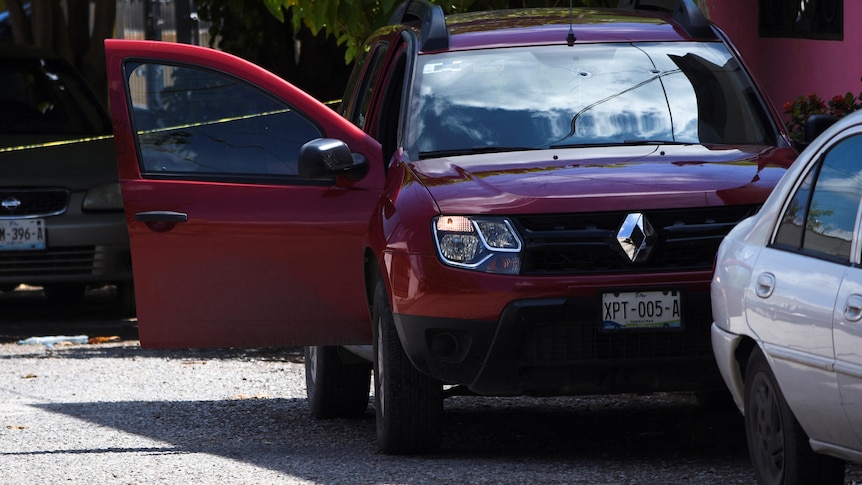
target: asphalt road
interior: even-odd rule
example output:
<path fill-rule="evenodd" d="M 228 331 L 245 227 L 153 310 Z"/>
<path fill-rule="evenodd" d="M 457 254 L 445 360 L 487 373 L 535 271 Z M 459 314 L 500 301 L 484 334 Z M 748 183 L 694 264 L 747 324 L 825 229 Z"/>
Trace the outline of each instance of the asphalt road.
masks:
<path fill-rule="evenodd" d="M 375 450 L 373 396 L 362 419 L 316 421 L 306 411 L 301 349 L 202 350 L 158 351 L 139 348 L 135 321 L 122 316 L 109 290 L 90 294 L 85 305 L 74 310 L 51 307 L 38 292 L 0 295 L 0 423 L 0 483 L 74 483 L 373 484 L 499 483 L 504 484 L 754 484 L 746 450 L 741 418 L 735 410 L 706 408 L 686 393 L 636 396 L 498 399 L 458 397 L 447 399 L 443 446 L 439 453 L 425 456 L 385 456 Z M 108 343 L 53 347 L 16 345 L 17 340 L 31 336 L 59 334 L 119 337 Z M 862 483 L 862 467 L 849 465 L 846 483 Z"/>

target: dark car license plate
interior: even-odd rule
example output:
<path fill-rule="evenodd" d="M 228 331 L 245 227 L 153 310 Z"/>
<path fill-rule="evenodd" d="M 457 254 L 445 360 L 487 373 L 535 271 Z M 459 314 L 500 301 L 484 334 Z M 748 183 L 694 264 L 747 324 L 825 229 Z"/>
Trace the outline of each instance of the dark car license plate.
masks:
<path fill-rule="evenodd" d="M 8 220 L 0 220 L 0 251 L 17 250 L 38 250 L 45 249 L 46 245 L 46 231 L 43 219 L 10 219 Z"/>

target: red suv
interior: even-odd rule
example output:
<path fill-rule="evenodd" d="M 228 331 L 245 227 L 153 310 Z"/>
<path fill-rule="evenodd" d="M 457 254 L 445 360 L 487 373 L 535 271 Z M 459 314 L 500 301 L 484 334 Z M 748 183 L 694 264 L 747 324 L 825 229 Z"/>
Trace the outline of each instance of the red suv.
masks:
<path fill-rule="evenodd" d="M 796 155 L 774 111 L 751 78 L 726 37 L 688 0 L 676 0 L 668 13 L 646 1 L 623 1 L 618 9 L 498 11 L 445 16 L 439 6 L 416 0 L 399 6 L 390 24 L 376 32 L 359 58 L 338 113 L 265 70 L 224 53 L 187 45 L 113 39 L 106 43 L 119 171 L 131 240 L 141 342 L 152 347 L 306 345 L 308 400 L 314 417 L 358 416 L 366 412 L 372 371 L 379 447 L 390 454 L 428 451 L 440 445 L 444 397 L 454 394 L 503 395 L 554 395 L 724 389 L 711 352 L 709 283 L 717 246 L 730 227 L 757 210 Z"/>

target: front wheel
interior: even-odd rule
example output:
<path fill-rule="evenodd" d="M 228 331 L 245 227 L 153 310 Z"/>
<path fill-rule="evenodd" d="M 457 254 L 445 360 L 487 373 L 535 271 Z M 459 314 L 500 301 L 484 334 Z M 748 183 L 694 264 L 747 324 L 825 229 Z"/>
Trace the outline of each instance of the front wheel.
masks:
<path fill-rule="evenodd" d="M 809 439 L 790 409 L 762 352 L 757 348 L 749 360 L 746 368 L 744 398 L 746 436 L 750 456 L 759 485 L 843 484 L 845 464 L 843 460 L 813 452 L 809 444 Z"/>
<path fill-rule="evenodd" d="M 338 347 L 330 346 L 310 346 L 304 348 L 307 398 L 310 411 L 313 417 L 322 419 L 335 418 L 352 418 L 362 416 L 367 408 L 370 391 L 371 367 L 370 363 L 345 363 L 340 356 Z"/>
<path fill-rule="evenodd" d="M 441 382 L 418 371 L 410 361 L 403 349 L 395 327 L 394 320 L 384 284 L 379 282 L 375 290 L 373 311 L 374 333 L 374 357 L 375 406 L 378 446 L 381 451 L 388 454 L 405 454 L 429 452 L 438 449 L 442 439 L 443 399 Z"/>

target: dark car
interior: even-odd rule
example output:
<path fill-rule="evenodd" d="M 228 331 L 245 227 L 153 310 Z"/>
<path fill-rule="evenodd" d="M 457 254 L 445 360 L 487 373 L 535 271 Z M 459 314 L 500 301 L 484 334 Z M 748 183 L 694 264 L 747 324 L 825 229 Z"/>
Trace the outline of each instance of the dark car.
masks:
<path fill-rule="evenodd" d="M 130 303 L 133 290 L 128 237 L 117 176 L 116 159 L 110 120 L 105 110 L 75 70 L 60 59 L 28 46 L 0 43 L 0 201 L 0 288 L 9 291 L 22 284 L 43 287 L 47 295 L 65 303 L 78 301 L 88 286 L 117 285 L 120 295 Z"/>
<path fill-rule="evenodd" d="M 106 44 L 114 124 L 124 202 L 129 215 L 141 344 L 154 347 L 305 345 L 309 405 L 316 418 L 365 414 L 373 368 L 379 446 L 388 453 L 424 452 L 440 445 L 444 397 L 455 394 L 504 395 L 555 395 L 673 391 L 725 392 L 710 345 L 712 264 L 720 241 L 737 222 L 756 212 L 796 156 L 776 115 L 727 39 L 689 0 L 675 1 L 670 13 L 643 2 L 623 2 L 618 9 L 536 9 L 445 15 L 440 7 L 421 0 L 401 4 L 389 25 L 376 32 L 357 61 L 338 114 L 266 70 L 223 53 L 198 47 L 156 42 L 111 40 Z"/>

